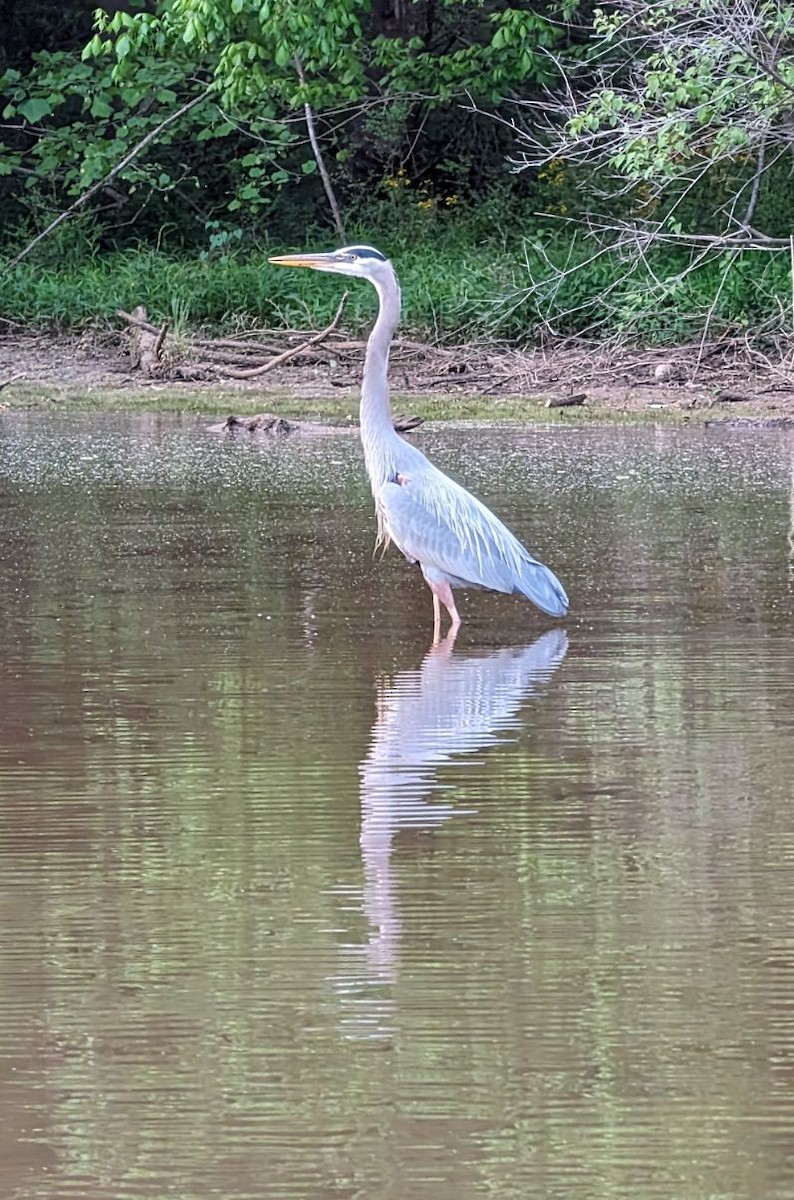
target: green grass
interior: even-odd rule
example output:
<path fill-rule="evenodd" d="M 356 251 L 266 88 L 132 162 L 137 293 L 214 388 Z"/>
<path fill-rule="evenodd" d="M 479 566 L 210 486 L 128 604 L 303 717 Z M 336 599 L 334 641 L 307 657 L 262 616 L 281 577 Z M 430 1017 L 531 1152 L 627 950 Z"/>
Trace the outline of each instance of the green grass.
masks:
<path fill-rule="evenodd" d="M 83 261 L 44 265 L 23 262 L 12 272 L 0 275 L 0 315 L 25 324 L 62 330 L 119 325 L 114 312 L 145 302 L 152 321 L 179 318 L 180 324 L 222 329 L 259 325 L 271 327 L 317 328 L 331 321 L 345 285 L 314 273 L 285 271 L 267 264 L 267 251 L 231 255 L 207 261 L 186 257 L 174 258 L 147 248 L 92 256 Z M 416 250 L 393 253 L 398 262 L 404 293 L 405 326 L 415 336 L 434 339 L 485 336 L 491 325 L 491 297 L 498 295 L 510 262 L 479 254 L 473 246 L 464 248 L 459 259 L 450 246 L 433 255 Z M 376 301 L 370 288 L 351 280 L 345 318 L 345 327 L 361 333 L 371 321 Z"/>
<path fill-rule="evenodd" d="M 495 210 L 489 217 L 487 206 L 480 212 L 422 220 L 414 212 L 407 226 L 400 226 L 400 212 L 380 214 L 380 224 L 352 229 L 351 240 L 373 241 L 392 257 L 400 273 L 404 302 L 403 332 L 412 337 L 456 343 L 498 338 L 526 346 L 544 335 L 622 336 L 649 344 L 679 344 L 698 335 L 709 312 L 709 334 L 753 332 L 789 318 L 790 270 L 788 255 L 746 253 L 733 259 L 714 257 L 683 278 L 688 252 L 660 248 L 632 275 L 621 260 L 608 256 L 592 259 L 595 246 L 585 238 L 527 226 L 516 214 Z M 226 330 L 252 326 L 318 328 L 332 319 L 344 282 L 314 273 L 282 270 L 268 265 L 267 254 L 297 247 L 261 246 L 213 258 L 170 254 L 148 247 L 99 252 L 77 222 L 59 241 L 57 235 L 12 271 L 0 269 L 0 316 L 26 325 L 63 330 L 119 326 L 114 312 L 145 302 L 152 321 L 170 320 L 176 327 Z M 371 322 L 376 300 L 370 288 L 351 280 L 344 327 L 354 333 L 362 333 Z M 332 244 L 326 236 L 306 234 L 298 244 L 318 249 Z M 580 265 L 562 283 L 554 277 L 553 265 Z"/>

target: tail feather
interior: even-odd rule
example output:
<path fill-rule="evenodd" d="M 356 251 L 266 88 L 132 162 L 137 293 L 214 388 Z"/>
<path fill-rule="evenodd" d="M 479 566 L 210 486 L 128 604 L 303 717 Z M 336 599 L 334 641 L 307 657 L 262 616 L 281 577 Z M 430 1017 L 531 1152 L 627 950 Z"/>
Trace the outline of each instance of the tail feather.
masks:
<path fill-rule="evenodd" d="M 551 616 L 560 617 L 567 613 L 569 601 L 564 588 L 553 572 L 541 563 L 534 560 L 528 560 L 522 566 L 521 574 L 513 589 L 514 594 L 522 594 L 535 604 L 541 610 Z"/>

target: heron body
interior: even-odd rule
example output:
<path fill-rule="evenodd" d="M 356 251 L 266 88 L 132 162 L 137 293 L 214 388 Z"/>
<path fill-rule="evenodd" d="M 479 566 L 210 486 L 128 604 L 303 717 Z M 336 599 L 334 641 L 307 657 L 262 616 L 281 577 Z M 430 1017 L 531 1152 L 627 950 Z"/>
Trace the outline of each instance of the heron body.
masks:
<path fill-rule="evenodd" d="M 389 348 L 400 317 L 400 288 L 391 263 L 373 247 L 354 246 L 324 254 L 297 254 L 270 258 L 275 265 L 303 267 L 364 278 L 375 286 L 381 306 L 367 344 L 361 394 L 360 425 L 365 461 L 378 519 L 379 543 L 393 542 L 409 561 L 418 563 L 434 596 L 435 638 L 440 633 L 440 602 L 448 609 L 454 631 L 461 624 L 451 588 L 477 587 L 526 596 L 542 611 L 558 618 L 566 613 L 569 601 L 560 582 L 547 567 L 534 558 L 509 530 L 481 501 L 435 466 L 414 446 L 405 441 L 394 429 L 388 390 Z"/>

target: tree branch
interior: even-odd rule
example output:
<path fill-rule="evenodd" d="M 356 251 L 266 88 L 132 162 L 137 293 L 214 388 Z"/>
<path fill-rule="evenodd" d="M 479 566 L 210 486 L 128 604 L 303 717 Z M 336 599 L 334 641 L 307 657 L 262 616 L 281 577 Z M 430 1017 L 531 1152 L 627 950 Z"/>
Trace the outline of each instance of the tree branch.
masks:
<path fill-rule="evenodd" d="M 313 110 L 307 100 L 304 105 L 304 110 L 308 136 L 322 182 L 331 210 L 334 222 L 340 241 L 344 244 L 347 240 L 345 228 L 341 213 L 322 153 L 317 135 Z M 300 83 L 305 87 L 306 81 L 301 61 L 296 55 L 294 62 Z"/>
<path fill-rule="evenodd" d="M 48 236 L 87 202 L 92 196 L 105 187 L 119 174 L 150 144 L 157 139 L 164 130 L 205 99 L 213 89 L 211 84 L 204 91 L 187 102 L 166 118 L 156 127 L 148 132 L 140 142 L 101 179 L 96 182 L 76 199 L 69 207 L 57 217 L 5 266 L 9 271 L 23 260 L 33 250 L 36 245 Z"/>
<path fill-rule="evenodd" d="M 766 140 L 762 139 L 759 147 L 755 171 L 752 183 L 751 192 L 741 225 L 746 229 L 750 226 L 755 212 L 760 192 L 761 179 L 765 169 Z"/>

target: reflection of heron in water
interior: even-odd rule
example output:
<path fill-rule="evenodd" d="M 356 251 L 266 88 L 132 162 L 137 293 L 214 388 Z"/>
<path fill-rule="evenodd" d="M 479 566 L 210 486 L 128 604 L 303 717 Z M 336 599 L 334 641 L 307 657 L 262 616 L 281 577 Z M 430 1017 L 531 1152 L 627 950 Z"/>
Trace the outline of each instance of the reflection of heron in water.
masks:
<path fill-rule="evenodd" d="M 428 797 L 438 787 L 437 770 L 457 756 L 479 752 L 502 741 L 505 731 L 520 728 L 519 707 L 558 668 L 567 651 L 567 637 L 561 629 L 547 632 L 530 646 L 463 656 L 452 654 L 453 635 L 431 649 L 418 670 L 402 671 L 381 695 L 369 752 L 360 767 L 362 818 L 360 841 L 365 875 L 364 904 L 371 927 L 369 958 L 376 977 L 383 981 L 391 980 L 400 933 L 400 926 L 391 861 L 394 836 L 403 829 L 434 829 L 458 812 L 452 803 L 431 802 Z"/>

